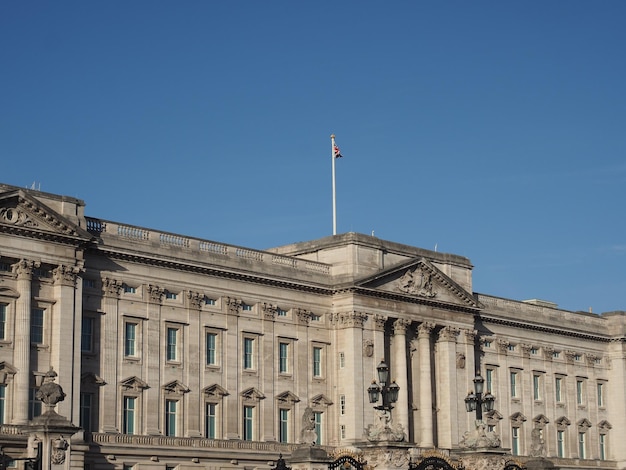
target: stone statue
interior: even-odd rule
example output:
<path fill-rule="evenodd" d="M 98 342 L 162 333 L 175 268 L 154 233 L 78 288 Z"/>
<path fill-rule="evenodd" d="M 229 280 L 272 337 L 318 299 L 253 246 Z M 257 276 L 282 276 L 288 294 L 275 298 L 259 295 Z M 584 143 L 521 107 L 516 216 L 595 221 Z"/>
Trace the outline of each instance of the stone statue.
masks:
<path fill-rule="evenodd" d="M 531 430 L 531 442 L 530 457 L 543 457 L 545 453 L 545 442 L 542 435 L 542 430 L 536 427 Z"/>
<path fill-rule="evenodd" d="M 61 386 L 53 382 L 57 375 L 51 367 L 44 377 L 43 383 L 37 391 L 36 394 L 36 398 L 42 401 L 47 406 L 48 410 L 52 410 L 56 406 L 58 402 L 63 401 L 66 395 L 63 391 Z"/>
<path fill-rule="evenodd" d="M 315 431 L 315 414 L 310 407 L 306 407 L 302 419 L 302 430 L 301 428 L 299 443 L 311 445 L 315 445 L 317 441 L 317 434 Z"/>

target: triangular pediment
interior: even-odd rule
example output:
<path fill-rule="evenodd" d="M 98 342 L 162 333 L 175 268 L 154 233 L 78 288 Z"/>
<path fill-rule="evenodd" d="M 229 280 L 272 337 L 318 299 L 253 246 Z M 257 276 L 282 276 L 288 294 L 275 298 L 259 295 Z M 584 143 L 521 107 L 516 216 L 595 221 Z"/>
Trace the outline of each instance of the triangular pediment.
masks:
<path fill-rule="evenodd" d="M 167 393 L 172 394 L 176 394 L 181 395 L 190 392 L 189 388 L 178 380 L 175 380 L 166 384 L 161 388 Z"/>
<path fill-rule="evenodd" d="M 444 273 L 424 257 L 406 262 L 375 275 L 359 280 L 356 285 L 361 288 L 373 289 L 381 292 L 420 299 L 433 302 L 458 305 L 471 308 L 483 308 L 473 295 Z"/>
<path fill-rule="evenodd" d="M 333 404 L 333 403 L 328 397 L 323 394 L 319 394 L 315 396 L 311 399 L 311 401 L 312 405 L 317 406 L 323 405 L 324 406 L 329 406 Z"/>
<path fill-rule="evenodd" d="M 214 384 L 204 388 L 203 392 L 207 398 L 215 398 L 220 399 L 225 396 L 229 395 L 228 391 L 218 384 Z"/>
<path fill-rule="evenodd" d="M 295 394 L 290 391 L 286 391 L 276 396 L 277 401 L 281 403 L 286 403 L 291 405 L 299 402 L 301 400 Z"/>
<path fill-rule="evenodd" d="M 136 392 L 140 392 L 144 390 L 149 388 L 148 384 L 142 380 L 135 376 L 123 380 L 119 382 L 120 386 L 125 390 L 131 390 Z"/>
<path fill-rule="evenodd" d="M 253 387 L 251 387 L 241 392 L 241 394 L 240 394 L 244 400 L 250 401 L 257 402 L 262 399 L 265 399 L 265 395 L 259 390 Z"/>
<path fill-rule="evenodd" d="M 6 228 L 16 231 L 44 233 L 87 240 L 93 238 L 88 232 L 26 192 L 20 188 L 0 194 L 0 228 Z"/>
<path fill-rule="evenodd" d="M 106 383 L 101 377 L 96 374 L 92 372 L 86 372 L 81 375 L 81 383 L 85 384 L 96 385 L 103 386 L 101 385 L 106 385 Z"/>

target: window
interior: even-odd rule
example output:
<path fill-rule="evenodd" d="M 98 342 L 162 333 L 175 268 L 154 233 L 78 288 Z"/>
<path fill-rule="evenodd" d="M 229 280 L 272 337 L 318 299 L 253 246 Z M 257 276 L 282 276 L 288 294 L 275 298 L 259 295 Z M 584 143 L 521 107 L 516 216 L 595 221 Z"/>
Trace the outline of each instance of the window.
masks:
<path fill-rule="evenodd" d="M 32 310 L 31 325 L 31 331 L 30 331 L 32 343 L 40 344 L 44 344 L 44 309 L 36 308 Z"/>
<path fill-rule="evenodd" d="M 538 355 L 539 351 L 538 348 L 534 347 L 531 347 L 530 351 L 531 355 Z"/>
<path fill-rule="evenodd" d="M 165 298 L 168 299 L 174 300 L 177 299 L 177 294 L 169 291 L 166 291 L 165 294 Z"/>
<path fill-rule="evenodd" d="M 212 332 L 206 332 L 206 364 L 212 366 L 217 364 L 217 334 Z"/>
<path fill-rule="evenodd" d="M 96 284 L 95 285 L 95 280 L 91 279 L 83 278 L 83 288 L 88 288 L 92 289 L 95 288 Z"/>
<path fill-rule="evenodd" d="M 124 356 L 136 356 L 136 352 L 137 330 L 138 324 L 136 323 L 127 322 L 125 325 L 125 343 Z"/>
<path fill-rule="evenodd" d="M 254 437 L 253 431 L 254 427 L 254 407 L 250 406 L 243 406 L 243 440 L 252 441 Z"/>
<path fill-rule="evenodd" d="M 317 445 L 321 445 L 322 443 L 322 435 L 323 423 L 322 419 L 323 417 L 323 413 L 321 412 L 314 412 L 315 431 L 316 435 L 316 440 L 315 444 Z"/>
<path fill-rule="evenodd" d="M 6 385 L 0 385 L 0 425 L 5 424 L 6 424 L 6 417 L 5 419 L 6 411 Z"/>
<path fill-rule="evenodd" d="M 279 442 L 284 443 L 289 442 L 289 410 L 285 409 L 279 409 Z"/>
<path fill-rule="evenodd" d="M 576 384 L 576 399 L 577 405 L 583 405 L 584 403 L 584 380 L 580 379 L 577 379 Z"/>
<path fill-rule="evenodd" d="M 345 439 L 346 437 L 346 426 L 344 425 L 340 425 L 340 437 L 341 439 Z"/>
<path fill-rule="evenodd" d="M 205 304 L 211 306 L 215 306 L 216 304 L 216 300 L 212 298 L 208 297 L 205 297 L 204 302 L 205 300 Z"/>
<path fill-rule="evenodd" d="M 507 346 L 507 350 L 510 351 L 515 351 L 516 349 L 516 345 L 512 344 L 510 344 Z"/>
<path fill-rule="evenodd" d="M 177 415 L 178 401 L 174 400 L 166 400 L 165 405 L 165 436 L 176 436 L 177 428 Z"/>
<path fill-rule="evenodd" d="M 518 396 L 518 373 L 514 371 L 510 372 L 510 394 L 511 398 L 517 398 Z"/>
<path fill-rule="evenodd" d="M 599 407 L 603 407 L 605 406 L 604 399 L 604 383 L 598 381 L 597 386 L 597 403 Z"/>
<path fill-rule="evenodd" d="M 557 403 L 558 403 L 562 402 L 563 394 L 562 395 L 563 387 L 563 378 L 561 377 L 556 377 L 555 380 L 555 399 Z"/>
<path fill-rule="evenodd" d="M 243 368 L 249 370 L 254 368 L 254 339 L 247 336 L 244 340 Z"/>
<path fill-rule="evenodd" d="M 288 373 L 288 355 L 289 343 L 280 342 L 279 345 L 279 373 Z"/>
<path fill-rule="evenodd" d="M 558 430 L 557 433 L 557 455 L 559 458 L 563 458 L 565 454 L 565 434 L 563 430 Z"/>
<path fill-rule="evenodd" d="M 127 284 L 123 284 L 123 289 L 124 293 L 129 293 L 133 294 L 136 293 L 136 288 L 128 285 Z"/>
<path fill-rule="evenodd" d="M 178 336 L 179 332 L 178 328 L 168 327 L 167 330 L 166 361 L 178 361 Z"/>
<path fill-rule="evenodd" d="M 344 394 L 340 395 L 340 415 L 345 415 L 346 409 L 346 398 Z"/>
<path fill-rule="evenodd" d="M 553 358 L 559 358 L 560 356 L 560 352 L 558 351 L 554 351 L 552 355 Z"/>
<path fill-rule="evenodd" d="M 341 369 L 345 368 L 345 354 L 344 352 L 340 352 L 339 355 L 339 368 Z"/>
<path fill-rule="evenodd" d="M 586 434 L 583 432 L 579 432 L 578 435 L 578 454 L 579 458 L 584 459 L 586 458 Z"/>
<path fill-rule="evenodd" d="M 31 420 L 35 417 L 42 415 L 42 403 L 36 396 L 37 392 L 37 388 L 29 388 L 29 420 Z"/>
<path fill-rule="evenodd" d="M 4 304 L 0 303 L 0 340 L 4 340 L 8 337 L 6 335 L 7 329 L 6 327 L 7 323 L 7 304 Z"/>
<path fill-rule="evenodd" d="M 491 369 L 487 368 L 486 371 L 486 377 L 485 381 L 486 391 L 488 393 L 493 393 L 494 387 L 494 377 L 495 373 L 494 369 Z"/>
<path fill-rule="evenodd" d="M 512 427 L 511 442 L 511 451 L 512 455 L 519 455 L 520 448 L 519 445 L 520 444 L 519 439 L 519 432 L 520 428 L 518 427 Z"/>
<path fill-rule="evenodd" d="M 213 403 L 205 403 L 205 437 L 211 439 L 217 439 L 217 418 L 216 414 L 217 410 L 217 405 Z"/>
<path fill-rule="evenodd" d="M 81 334 L 81 351 L 86 353 L 90 353 L 94 351 L 93 343 L 94 335 L 94 319 L 90 317 L 85 317 L 82 319 Z"/>
<path fill-rule="evenodd" d="M 322 317 L 320 316 L 322 315 L 312 314 L 311 313 L 311 317 L 310 317 L 312 322 L 320 322 Z"/>
<path fill-rule="evenodd" d="M 541 400 L 542 396 L 541 389 L 542 376 L 539 374 L 533 374 L 533 399 L 536 400 Z"/>
<path fill-rule="evenodd" d="M 125 396 L 123 399 L 123 415 L 122 432 L 125 434 L 135 434 L 136 416 L 136 412 L 137 398 L 133 397 Z"/>
<path fill-rule="evenodd" d="M 89 393 L 82 393 L 81 391 L 80 398 L 80 427 L 87 431 L 91 431 L 92 425 L 93 394 Z"/>
<path fill-rule="evenodd" d="M 287 311 L 283 309 L 279 308 L 277 310 L 277 316 L 286 317 L 287 315 Z"/>
<path fill-rule="evenodd" d="M 491 348 L 492 342 L 489 340 L 485 340 L 483 344 L 484 346 L 484 348 Z"/>
<path fill-rule="evenodd" d="M 245 304 L 242 304 L 242 311 L 251 311 L 253 310 L 252 305 L 247 304 L 243 303 Z"/>
<path fill-rule="evenodd" d="M 314 347 L 313 350 L 313 376 L 316 377 L 321 377 L 322 375 L 322 348 L 320 347 Z"/>
<path fill-rule="evenodd" d="M 599 454 L 600 460 L 606 460 L 606 434 L 600 434 L 599 437 Z"/>

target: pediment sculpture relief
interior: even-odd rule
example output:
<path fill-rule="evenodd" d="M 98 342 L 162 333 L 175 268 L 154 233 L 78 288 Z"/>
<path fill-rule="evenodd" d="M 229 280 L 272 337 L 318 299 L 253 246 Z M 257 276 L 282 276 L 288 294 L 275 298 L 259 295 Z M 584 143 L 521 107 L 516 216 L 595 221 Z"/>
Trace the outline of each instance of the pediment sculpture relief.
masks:
<path fill-rule="evenodd" d="M 398 279 L 397 289 L 400 291 L 408 294 L 431 298 L 435 297 L 437 294 L 433 290 L 433 274 L 427 270 L 416 268 L 412 270 L 409 269 L 403 276 Z"/>

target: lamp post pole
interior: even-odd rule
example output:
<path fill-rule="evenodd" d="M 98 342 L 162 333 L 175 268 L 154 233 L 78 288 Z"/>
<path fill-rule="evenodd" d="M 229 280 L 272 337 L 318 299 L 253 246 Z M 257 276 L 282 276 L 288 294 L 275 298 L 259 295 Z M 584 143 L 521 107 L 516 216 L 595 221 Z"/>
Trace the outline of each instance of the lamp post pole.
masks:
<path fill-rule="evenodd" d="M 406 437 L 401 425 L 399 424 L 391 425 L 391 411 L 394 407 L 393 404 L 397 402 L 400 388 L 395 381 L 389 382 L 389 367 L 382 359 L 377 368 L 378 384 L 375 379 L 367 389 L 370 403 L 375 404 L 374 409 L 378 411 L 379 423 L 367 427 L 366 431 L 369 441 L 403 441 Z M 377 404 L 382 397 L 382 404 Z"/>
<path fill-rule="evenodd" d="M 473 381 L 474 383 L 474 391 L 469 392 L 465 399 L 466 409 L 469 412 L 475 411 L 476 421 L 478 422 L 482 422 L 483 416 L 483 411 L 488 412 L 493 410 L 495 398 L 489 391 L 483 396 L 484 388 L 484 380 L 478 371 Z"/>

